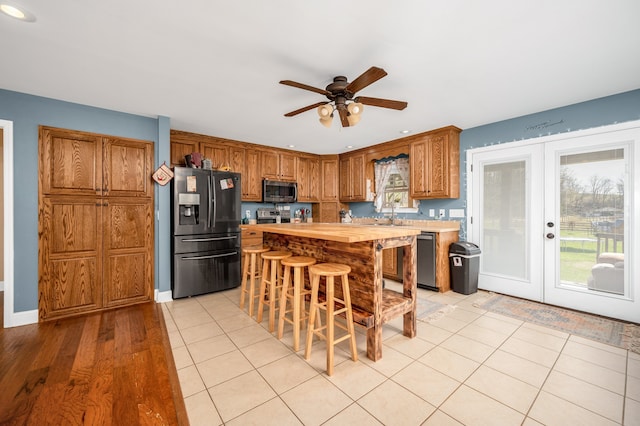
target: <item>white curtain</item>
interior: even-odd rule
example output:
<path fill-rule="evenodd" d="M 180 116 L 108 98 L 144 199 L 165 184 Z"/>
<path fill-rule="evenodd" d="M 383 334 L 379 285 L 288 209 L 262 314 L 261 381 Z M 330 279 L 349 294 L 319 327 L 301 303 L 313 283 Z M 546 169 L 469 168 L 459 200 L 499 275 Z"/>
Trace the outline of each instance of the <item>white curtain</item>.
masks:
<path fill-rule="evenodd" d="M 376 162 L 374 168 L 375 182 L 375 186 L 376 194 L 374 203 L 375 205 L 375 210 L 379 213 L 384 206 L 384 196 L 385 192 L 384 189 L 393 171 L 394 167 L 394 161 L 390 160 L 392 161 Z"/>
<path fill-rule="evenodd" d="M 381 160 L 375 163 L 374 169 L 376 194 L 374 202 L 376 212 L 381 212 L 383 207 L 386 207 L 384 197 L 385 192 L 384 189 L 388 182 L 390 177 L 394 173 L 398 173 L 407 184 L 408 186 L 410 177 L 409 161 L 408 157 L 403 156 L 390 159 Z M 414 201 L 414 208 L 416 204 Z"/>

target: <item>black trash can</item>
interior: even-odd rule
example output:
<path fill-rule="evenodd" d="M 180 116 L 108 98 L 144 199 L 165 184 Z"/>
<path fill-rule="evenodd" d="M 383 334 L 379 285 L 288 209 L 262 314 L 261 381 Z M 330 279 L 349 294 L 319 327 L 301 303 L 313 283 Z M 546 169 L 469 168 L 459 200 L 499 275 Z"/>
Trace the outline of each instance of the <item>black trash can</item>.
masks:
<path fill-rule="evenodd" d="M 451 284 L 452 290 L 455 292 L 467 295 L 477 292 L 478 285 L 479 265 L 479 258 L 481 251 L 477 245 L 469 242 L 460 241 L 451 244 L 449 249 Z"/>

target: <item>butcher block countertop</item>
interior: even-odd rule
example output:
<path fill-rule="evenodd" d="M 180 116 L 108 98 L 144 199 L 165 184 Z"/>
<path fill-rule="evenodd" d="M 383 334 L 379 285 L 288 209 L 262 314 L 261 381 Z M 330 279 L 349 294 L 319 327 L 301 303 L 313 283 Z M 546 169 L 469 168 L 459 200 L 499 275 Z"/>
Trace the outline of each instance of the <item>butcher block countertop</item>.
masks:
<path fill-rule="evenodd" d="M 390 238 L 411 236 L 420 234 L 421 230 L 419 228 L 407 226 L 387 226 L 358 224 L 328 223 L 291 223 L 289 224 L 265 224 L 255 225 L 258 229 L 267 232 L 302 237 L 348 243 L 378 240 Z"/>

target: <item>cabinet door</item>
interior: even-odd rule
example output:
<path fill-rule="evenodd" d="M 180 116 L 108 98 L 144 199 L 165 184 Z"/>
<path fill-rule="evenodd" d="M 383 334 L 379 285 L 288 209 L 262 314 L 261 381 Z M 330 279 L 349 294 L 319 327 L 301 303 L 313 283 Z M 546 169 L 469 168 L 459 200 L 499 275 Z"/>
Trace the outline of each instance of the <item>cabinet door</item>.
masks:
<path fill-rule="evenodd" d="M 170 144 L 170 159 L 171 167 L 180 166 L 186 166 L 184 155 L 190 154 L 193 152 L 198 152 L 199 148 L 199 143 L 195 141 L 176 141 L 172 140 Z"/>
<path fill-rule="evenodd" d="M 245 149 L 237 147 L 229 147 L 229 164 L 233 172 L 241 173 L 244 179 L 245 167 Z"/>
<path fill-rule="evenodd" d="M 429 180 L 429 184 L 430 196 L 435 197 L 442 197 L 447 195 L 448 191 L 448 161 L 447 136 L 445 135 L 434 137 L 429 139 L 429 163 L 430 167 Z"/>
<path fill-rule="evenodd" d="M 365 160 L 364 155 L 358 155 L 350 158 L 351 180 L 351 201 L 366 201 L 365 184 Z"/>
<path fill-rule="evenodd" d="M 125 139 L 104 138 L 104 162 L 103 175 L 104 195 L 113 196 L 142 197 L 150 197 L 154 194 L 151 176 L 153 172 L 153 144 L 149 142 Z"/>
<path fill-rule="evenodd" d="M 260 158 L 263 153 L 251 149 L 245 151 L 245 173 L 242 177 L 242 183 L 243 193 L 242 197 L 243 201 L 262 201 L 262 177 L 260 173 Z"/>
<path fill-rule="evenodd" d="M 317 159 L 304 157 L 298 157 L 298 175 L 297 179 L 298 187 L 298 201 L 303 202 L 317 202 L 319 199 L 318 188 L 320 177 L 319 160 Z"/>
<path fill-rule="evenodd" d="M 39 148 L 40 186 L 42 194 L 51 195 L 83 195 L 92 196 L 101 195 L 103 190 L 102 177 L 102 137 L 98 135 L 68 130 L 41 126 L 39 134 Z"/>
<path fill-rule="evenodd" d="M 93 197 L 72 197 L 56 196 L 42 198 L 40 202 L 39 225 L 40 234 L 39 243 L 39 312 L 40 320 L 44 320 L 98 309 L 102 307 L 102 236 L 101 229 L 102 199 Z"/>
<path fill-rule="evenodd" d="M 428 164 L 428 156 L 427 141 L 419 141 L 411 143 L 410 154 L 410 194 L 412 198 L 425 198 L 429 196 L 428 187 L 428 176 L 429 171 Z"/>
<path fill-rule="evenodd" d="M 350 162 L 349 158 L 341 158 L 339 164 L 339 197 L 341 201 L 351 201 L 351 179 Z"/>
<path fill-rule="evenodd" d="M 227 147 L 212 143 L 202 142 L 200 145 L 200 151 L 204 158 L 211 159 L 212 161 L 212 167 L 216 169 L 226 165 L 230 165 L 229 154 L 229 150 Z"/>
<path fill-rule="evenodd" d="M 338 161 L 337 159 L 322 159 L 321 183 L 321 199 L 328 201 L 337 201 L 339 197 L 339 184 Z"/>
<path fill-rule="evenodd" d="M 279 156 L 276 152 L 270 151 L 262 151 L 260 157 L 260 161 L 262 176 L 267 179 L 279 179 Z"/>
<path fill-rule="evenodd" d="M 122 197 L 112 198 L 105 202 L 104 211 L 104 251 L 103 255 L 104 263 L 104 306 L 108 307 L 152 300 L 153 282 L 153 205 L 150 201 L 142 199 L 138 200 Z"/>
<path fill-rule="evenodd" d="M 398 274 L 397 249 L 395 248 L 383 250 L 382 255 L 382 267 L 383 275 L 388 276 L 397 280 Z"/>
<path fill-rule="evenodd" d="M 292 154 L 281 153 L 279 156 L 279 179 L 291 181 L 295 181 L 297 176 L 297 157 Z"/>
<path fill-rule="evenodd" d="M 319 204 L 319 219 L 314 218 L 314 220 L 324 223 L 339 223 L 340 221 L 339 213 L 340 207 L 340 202 L 323 202 Z"/>

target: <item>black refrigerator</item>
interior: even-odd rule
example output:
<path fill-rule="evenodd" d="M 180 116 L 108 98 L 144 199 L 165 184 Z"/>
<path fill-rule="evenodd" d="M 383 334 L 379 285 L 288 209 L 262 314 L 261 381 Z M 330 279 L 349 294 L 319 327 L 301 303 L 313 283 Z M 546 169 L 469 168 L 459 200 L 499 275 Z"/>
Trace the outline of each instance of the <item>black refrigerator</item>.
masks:
<path fill-rule="evenodd" d="M 174 299 L 214 292 L 239 286 L 241 277 L 241 176 L 237 173 L 180 167 L 174 167 L 174 178 L 171 182 L 172 224 L 172 295 Z"/>

